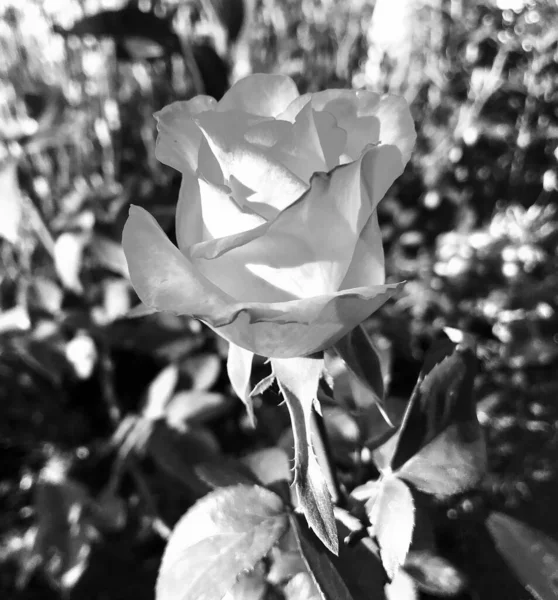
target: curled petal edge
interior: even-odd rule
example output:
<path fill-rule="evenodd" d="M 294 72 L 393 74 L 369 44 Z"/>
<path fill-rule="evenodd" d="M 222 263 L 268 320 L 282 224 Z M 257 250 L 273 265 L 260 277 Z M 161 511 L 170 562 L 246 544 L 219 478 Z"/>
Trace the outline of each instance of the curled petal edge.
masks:
<path fill-rule="evenodd" d="M 402 283 L 356 288 L 325 295 L 274 303 L 238 302 L 212 283 L 199 272 L 189 259 L 174 246 L 153 217 L 141 207 L 132 206 L 123 233 L 123 244 L 132 283 L 143 303 L 148 307 L 177 314 L 187 314 L 202 321 L 227 340 L 256 354 L 277 358 L 289 358 L 308 355 L 330 346 L 373 313 L 399 289 Z"/>

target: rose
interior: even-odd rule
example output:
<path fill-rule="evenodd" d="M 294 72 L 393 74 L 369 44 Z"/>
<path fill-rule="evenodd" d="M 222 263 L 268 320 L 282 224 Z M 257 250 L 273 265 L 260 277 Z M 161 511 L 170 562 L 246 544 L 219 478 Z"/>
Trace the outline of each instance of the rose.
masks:
<path fill-rule="evenodd" d="M 204 322 L 226 339 L 243 349 L 269 357 L 284 358 L 309 355 L 330 346 L 374 312 L 395 292 L 397 285 L 384 285 L 384 258 L 375 207 L 407 164 L 415 139 L 414 125 L 406 102 L 398 96 L 380 96 L 369 91 L 333 90 L 299 96 L 293 80 L 284 76 L 258 74 L 237 82 L 218 103 L 207 95 L 173 103 L 155 115 L 158 121 L 157 159 L 183 173 L 175 220 L 178 248 L 171 243 L 150 213 L 133 205 L 122 235 L 131 281 L 143 303 L 158 310 L 190 315 Z"/>

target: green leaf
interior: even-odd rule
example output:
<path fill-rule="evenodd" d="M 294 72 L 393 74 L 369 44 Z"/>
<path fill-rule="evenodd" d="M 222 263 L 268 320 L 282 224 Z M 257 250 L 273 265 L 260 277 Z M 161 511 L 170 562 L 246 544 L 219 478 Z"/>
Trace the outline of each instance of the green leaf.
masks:
<path fill-rule="evenodd" d="M 288 456 L 281 448 L 275 447 L 269 447 L 251 453 L 245 456 L 241 459 L 242 463 L 248 467 L 256 476 L 263 485 L 268 485 L 276 481 L 285 481 L 290 482 L 291 478 L 291 471 Z"/>
<path fill-rule="evenodd" d="M 194 466 L 194 470 L 197 476 L 205 483 L 212 488 L 217 488 L 233 486 L 239 484 L 252 485 L 256 485 L 260 483 L 257 477 L 252 473 L 250 469 L 241 462 L 231 457 L 221 456 L 212 461 L 205 461 Z"/>
<path fill-rule="evenodd" d="M 494 512 L 487 518 L 487 527 L 499 551 L 505 559 L 518 579 L 535 598 L 542 600 L 553 600 L 558 598 L 558 541 L 553 539 L 517 520 L 502 513 Z"/>
<path fill-rule="evenodd" d="M 366 503 L 366 509 L 371 525 L 371 535 L 376 538 L 380 549 L 381 559 L 388 576 L 392 581 L 400 566 L 404 563 L 410 547 L 414 527 L 415 509 L 411 493 L 407 485 L 395 476 L 389 475 L 381 478 L 374 493 Z"/>
<path fill-rule="evenodd" d="M 477 360 L 473 351 L 468 347 L 445 341 L 435 345 L 426 357 L 424 365 L 410 400 L 398 433 L 387 444 L 391 449 L 387 464 L 401 478 L 407 481 L 423 492 L 440 497 L 447 497 L 464 491 L 474 486 L 486 471 L 486 448 L 476 413 L 476 407 L 473 395 L 474 380 L 477 370 Z"/>
<path fill-rule="evenodd" d="M 145 418 L 155 420 L 164 417 L 166 407 L 175 389 L 178 382 L 179 373 L 177 365 L 171 363 L 159 372 L 157 376 L 152 381 L 149 386 L 145 403 L 142 413 Z"/>
<path fill-rule="evenodd" d="M 295 515 L 291 515 L 290 519 L 292 530 L 294 531 L 299 550 L 319 592 L 319 597 L 323 600 L 354 600 L 340 575 L 322 546 L 316 543 L 315 536 L 308 529 L 303 522 L 299 521 Z"/>
<path fill-rule="evenodd" d="M 358 326 L 336 343 L 334 347 L 338 354 L 344 361 L 349 369 L 359 381 L 365 385 L 375 398 L 377 403 L 382 403 L 384 396 L 384 382 L 381 364 L 379 355 L 370 338 L 362 326 Z"/>
<path fill-rule="evenodd" d="M 195 504 L 179 521 L 172 533 L 164 553 L 156 587 L 156 600 L 220 600 L 235 584 L 240 574 L 253 569 L 260 560 L 265 557 L 283 534 L 288 526 L 288 518 L 281 500 L 277 495 L 259 486 L 239 485 L 214 491 Z"/>
<path fill-rule="evenodd" d="M 408 555 L 403 568 L 408 575 L 413 579 L 417 588 L 426 593 L 434 596 L 451 597 L 456 596 L 464 592 L 467 586 L 467 582 L 465 576 L 454 566 L 448 561 L 442 557 L 428 550 L 411 551 Z"/>
<path fill-rule="evenodd" d="M 209 430 L 199 427 L 182 431 L 174 429 L 163 419 L 152 422 L 146 443 L 146 450 L 160 469 L 175 479 L 183 483 L 189 490 L 200 495 L 206 492 L 207 488 L 201 483 L 194 470 L 194 465 L 211 457 L 217 456 L 219 452 L 216 438 Z"/>
<path fill-rule="evenodd" d="M 336 507 L 335 513 L 339 537 L 346 542 L 340 545 L 339 556 L 330 558 L 343 579 L 355 600 L 368 600 L 376 598 L 383 598 L 383 589 L 386 582 L 386 576 L 379 555 L 379 549 L 370 537 L 366 536 L 348 542 L 348 540 L 363 529 L 361 522 L 345 510 Z"/>
<path fill-rule="evenodd" d="M 323 363 L 323 359 L 307 358 L 295 358 L 293 359 L 271 359 L 272 368 L 289 410 L 294 435 L 295 453 L 295 476 L 294 483 L 302 510 L 310 526 L 328 549 L 336 555 L 338 551 L 338 542 L 331 498 L 327 485 L 311 445 L 311 420 Z"/>

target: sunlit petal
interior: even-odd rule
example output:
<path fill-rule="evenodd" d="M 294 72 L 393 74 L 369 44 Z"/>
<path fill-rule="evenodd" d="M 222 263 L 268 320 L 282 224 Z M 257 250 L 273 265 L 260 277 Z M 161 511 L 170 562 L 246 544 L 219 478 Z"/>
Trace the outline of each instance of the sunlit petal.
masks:
<path fill-rule="evenodd" d="M 256 115 L 270 117 L 275 117 L 280 113 L 299 95 L 294 81 L 289 77 L 283 75 L 261 74 L 253 74 L 235 83 L 219 102 L 218 111 L 228 111 L 232 109 L 238 109 Z"/>
<path fill-rule="evenodd" d="M 197 125 L 193 122 L 192 117 L 203 112 L 213 110 L 216 106 L 216 100 L 208 96 L 198 96 L 192 100 L 175 102 L 165 107 L 154 115 L 157 120 L 158 134 L 155 153 L 158 160 L 182 172 L 187 170 L 195 172 L 198 164 L 198 151 L 202 136 Z"/>

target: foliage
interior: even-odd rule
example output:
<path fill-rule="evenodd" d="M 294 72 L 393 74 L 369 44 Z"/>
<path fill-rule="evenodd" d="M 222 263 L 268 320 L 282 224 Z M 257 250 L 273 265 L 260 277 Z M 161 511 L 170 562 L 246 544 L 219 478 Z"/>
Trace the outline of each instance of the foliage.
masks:
<path fill-rule="evenodd" d="M 9 598 L 154 598 L 218 597 L 259 599 L 406 597 L 523 598 L 526 587 L 544 599 L 555 597 L 556 536 L 557 364 L 557 77 L 556 3 L 528 1 L 503 10 L 493 1 L 408 3 L 406 17 L 373 10 L 373 1 L 285 1 L 245 2 L 245 27 L 240 29 L 222 2 L 153 2 L 153 12 L 132 7 L 134 18 L 122 19 L 123 2 L 27 2 L 1 6 L 0 158 L 0 384 L 2 399 L 0 411 L 0 591 Z M 190 97 L 203 87 L 217 97 L 246 70 L 288 73 L 302 92 L 353 86 L 403 94 L 411 104 L 419 138 L 410 165 L 379 207 L 389 283 L 407 280 L 397 297 L 327 353 L 314 390 L 292 389 L 280 366 L 255 358 L 251 378 L 241 371 L 233 382 L 226 378 L 226 345 L 193 319 L 161 313 L 138 317 L 129 311 L 136 303 L 120 241 L 130 202 L 148 209 L 171 236 L 179 181 L 155 159 L 154 113 L 174 99 Z M 391 44 L 378 33 L 398 29 Z M 230 553 L 219 539 L 228 533 Z"/>

